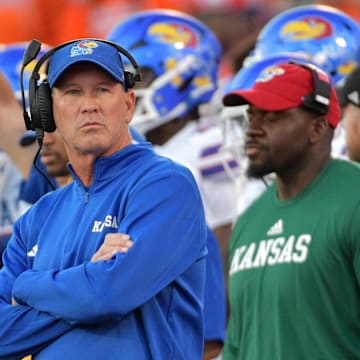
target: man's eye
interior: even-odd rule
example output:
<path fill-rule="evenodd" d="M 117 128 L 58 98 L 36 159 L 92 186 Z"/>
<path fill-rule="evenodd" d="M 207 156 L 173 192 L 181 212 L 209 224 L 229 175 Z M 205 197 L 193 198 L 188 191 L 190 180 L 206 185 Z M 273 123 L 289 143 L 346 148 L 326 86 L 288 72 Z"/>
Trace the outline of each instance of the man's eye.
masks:
<path fill-rule="evenodd" d="M 67 89 L 65 93 L 71 95 L 76 95 L 80 93 L 80 90 L 78 89 Z"/>
<path fill-rule="evenodd" d="M 107 92 L 110 90 L 106 87 L 101 87 L 97 90 L 100 92 Z"/>

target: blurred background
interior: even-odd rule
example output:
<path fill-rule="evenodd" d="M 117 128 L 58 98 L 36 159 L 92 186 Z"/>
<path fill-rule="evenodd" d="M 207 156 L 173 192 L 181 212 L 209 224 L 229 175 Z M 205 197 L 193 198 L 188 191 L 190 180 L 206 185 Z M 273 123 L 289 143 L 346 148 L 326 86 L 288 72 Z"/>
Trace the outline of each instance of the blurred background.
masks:
<path fill-rule="evenodd" d="M 240 67 L 244 57 L 252 47 L 255 39 L 263 25 L 276 14 L 291 7 L 308 4 L 320 4 L 333 6 L 340 9 L 360 23 L 360 0 L 339 0 L 317 1 L 291 0 L 183 0 L 179 1 L 169 0 L 0 0 L 0 44 L 28 41 L 33 38 L 51 46 L 73 39 L 85 37 L 95 37 L 104 38 L 113 27 L 129 15 L 137 11 L 154 8 L 168 8 L 184 11 L 202 20 L 215 32 L 223 46 L 224 58 L 230 59 L 229 63 L 230 71 L 235 71 Z"/>

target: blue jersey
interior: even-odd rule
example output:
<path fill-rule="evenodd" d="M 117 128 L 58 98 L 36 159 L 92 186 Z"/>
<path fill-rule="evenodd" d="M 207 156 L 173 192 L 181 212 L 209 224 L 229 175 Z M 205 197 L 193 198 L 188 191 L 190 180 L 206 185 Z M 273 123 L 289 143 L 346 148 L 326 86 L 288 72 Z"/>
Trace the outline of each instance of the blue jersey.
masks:
<path fill-rule="evenodd" d="M 4 254 L 4 267 L 0 272 L 0 358 L 15 359 L 32 352 L 34 359 L 153 359 L 201 359 L 204 327 L 203 308 L 207 232 L 201 198 L 192 175 L 186 168 L 154 153 L 150 145 L 145 143 L 129 146 L 109 157 L 96 159 L 93 185 L 86 189 L 75 176 L 72 183 L 44 196 L 15 223 L 13 235 Z M 125 254 L 116 254 L 110 261 L 89 262 L 92 256 L 104 241 L 105 233 L 118 232 L 129 234 L 135 245 Z M 12 295 L 22 305 L 10 306 Z"/>
<path fill-rule="evenodd" d="M 205 331 L 205 340 L 208 341 L 212 340 L 224 342 L 226 326 L 226 302 L 225 285 L 223 273 L 223 264 L 218 242 L 218 241 L 213 232 L 208 228 L 207 242 L 208 254 L 206 260 L 206 275 L 205 290 L 204 309 Z"/>

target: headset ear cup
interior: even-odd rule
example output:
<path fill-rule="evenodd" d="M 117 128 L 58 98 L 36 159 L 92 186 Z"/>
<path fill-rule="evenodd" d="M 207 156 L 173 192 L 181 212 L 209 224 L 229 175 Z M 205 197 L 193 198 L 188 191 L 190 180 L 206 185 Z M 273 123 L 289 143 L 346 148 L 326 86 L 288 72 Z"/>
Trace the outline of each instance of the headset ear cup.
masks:
<path fill-rule="evenodd" d="M 56 128 L 56 126 L 53 118 L 52 103 L 51 90 L 49 85 L 46 80 L 39 85 L 37 93 L 37 99 L 40 125 L 43 130 L 47 132 L 53 132 Z"/>
<path fill-rule="evenodd" d="M 124 71 L 124 75 L 125 83 L 126 88 L 129 89 L 133 88 L 135 85 L 135 83 L 134 74 L 130 73 L 132 72 Z"/>

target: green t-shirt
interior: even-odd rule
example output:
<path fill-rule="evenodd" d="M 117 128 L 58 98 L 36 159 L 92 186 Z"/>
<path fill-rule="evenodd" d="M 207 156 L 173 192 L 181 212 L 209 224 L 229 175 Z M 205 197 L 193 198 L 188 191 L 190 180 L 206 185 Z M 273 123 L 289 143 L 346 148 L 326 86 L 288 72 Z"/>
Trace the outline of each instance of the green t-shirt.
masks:
<path fill-rule="evenodd" d="M 276 194 L 276 184 L 272 185 L 237 221 L 231 238 L 230 253 L 229 288 L 230 314 L 223 360 L 336 360 L 360 359 L 360 169 L 357 165 L 341 160 L 332 160 L 306 189 L 293 199 L 280 202 Z"/>

